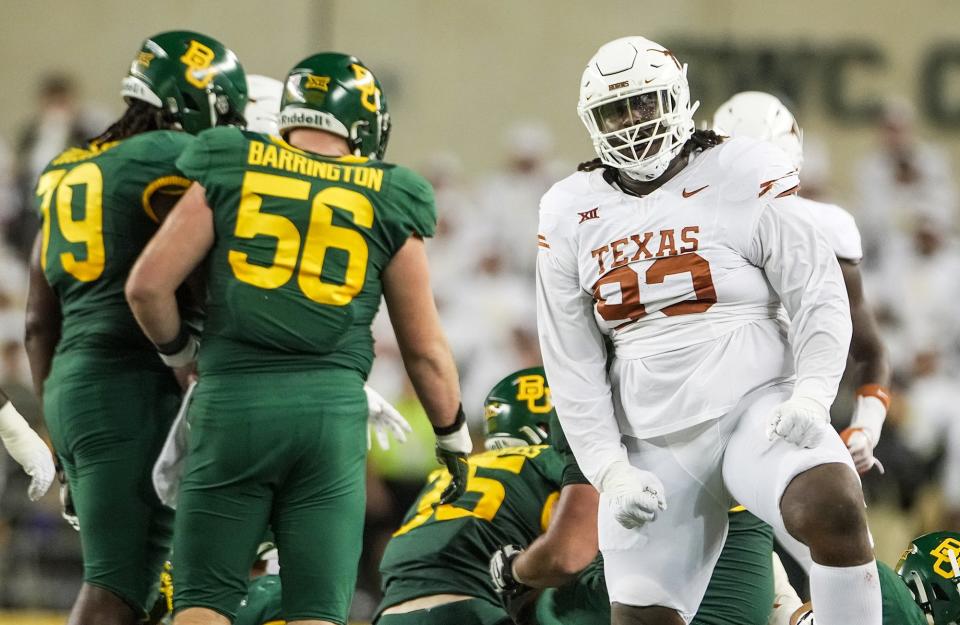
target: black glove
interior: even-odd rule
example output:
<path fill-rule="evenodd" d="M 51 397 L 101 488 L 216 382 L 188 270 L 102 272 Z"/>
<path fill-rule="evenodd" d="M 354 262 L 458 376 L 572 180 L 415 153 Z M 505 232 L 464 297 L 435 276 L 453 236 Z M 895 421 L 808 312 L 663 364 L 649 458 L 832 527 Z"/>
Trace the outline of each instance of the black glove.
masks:
<path fill-rule="evenodd" d="M 60 485 L 61 516 L 74 530 L 79 531 L 80 526 L 70 491 L 68 482 L 63 469 L 58 460 L 56 466 L 57 471 L 56 475 Z"/>
<path fill-rule="evenodd" d="M 524 551 L 515 545 L 506 545 L 501 547 L 492 555 L 489 565 L 491 580 L 504 608 L 516 624 L 523 625 L 535 622 L 535 611 L 536 601 L 541 591 L 529 587 L 518 581 L 513 574 L 513 561 Z"/>
<path fill-rule="evenodd" d="M 444 465 L 452 477 L 451 482 L 441 495 L 439 504 L 447 504 L 456 500 L 466 491 L 469 471 L 469 466 L 467 460 L 468 455 L 472 450 L 472 443 L 466 423 L 466 419 L 461 405 L 454 423 L 445 427 L 433 427 L 437 439 L 436 454 L 439 462 Z"/>

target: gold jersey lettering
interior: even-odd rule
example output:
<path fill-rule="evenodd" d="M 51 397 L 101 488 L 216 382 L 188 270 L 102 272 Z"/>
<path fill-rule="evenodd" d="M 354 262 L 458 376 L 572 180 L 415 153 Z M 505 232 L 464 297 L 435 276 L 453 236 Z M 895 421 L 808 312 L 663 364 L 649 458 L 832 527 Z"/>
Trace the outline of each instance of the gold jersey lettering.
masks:
<path fill-rule="evenodd" d="M 254 141 L 250 143 L 248 155 L 248 164 L 253 165 L 260 165 L 262 162 L 264 150 L 264 144 L 260 142 Z"/>
<path fill-rule="evenodd" d="M 187 51 L 179 58 L 186 66 L 185 77 L 188 83 L 200 89 L 204 89 L 214 77 L 217 69 L 211 67 L 215 54 L 211 48 L 195 40 L 191 40 Z"/>
<path fill-rule="evenodd" d="M 278 151 L 276 147 L 272 145 L 265 145 L 263 158 L 261 162 L 261 165 L 276 168 L 278 165 Z"/>

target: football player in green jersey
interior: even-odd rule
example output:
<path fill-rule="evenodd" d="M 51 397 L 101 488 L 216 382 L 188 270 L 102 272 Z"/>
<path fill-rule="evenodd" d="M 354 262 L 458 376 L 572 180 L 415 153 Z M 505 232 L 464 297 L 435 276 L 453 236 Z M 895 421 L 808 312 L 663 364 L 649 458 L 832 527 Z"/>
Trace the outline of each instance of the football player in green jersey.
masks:
<path fill-rule="evenodd" d="M 882 563 L 878 563 L 882 600 L 882 625 L 960 625 L 960 532 L 935 532 L 915 538 L 900 558 L 895 571 Z M 815 615 L 809 603 L 797 609 L 789 619 L 771 620 L 771 625 L 815 625 Z"/>
<path fill-rule="evenodd" d="M 229 623 L 245 590 L 251 557 L 268 523 L 274 531 L 282 563 L 284 617 L 290 622 L 344 624 L 355 583 L 363 528 L 366 401 L 363 385 L 373 361 L 371 323 L 384 295 L 410 377 L 437 434 L 437 454 L 455 475 L 441 497 L 446 503 L 464 492 L 470 441 L 462 411 L 456 368 L 441 328 L 429 284 L 424 238 L 434 235 L 436 216 L 431 186 L 415 172 L 382 161 L 390 126 L 385 97 L 373 73 L 358 58 L 325 52 L 304 59 L 286 76 L 279 126 L 281 137 L 218 128 L 202 132 L 176 163 L 194 181 L 138 261 L 127 283 L 127 298 L 139 323 L 170 366 L 185 372 L 194 367 L 199 344 L 182 323 L 174 295 L 186 277 L 204 261 L 209 293 L 198 366 L 200 379 L 188 411 L 190 430 L 184 477 L 180 487 L 174 542 L 176 624 Z"/>
<path fill-rule="evenodd" d="M 490 554 L 501 544 L 527 545 L 546 529 L 561 482 L 565 461 L 549 444 L 548 427 L 552 406 L 542 367 L 517 371 L 498 383 L 485 400 L 486 425 L 485 452 L 469 457 L 470 471 L 466 494 L 454 504 L 436 505 L 451 475 L 443 470 L 435 471 L 386 548 L 380 567 L 384 596 L 378 610 L 377 625 L 499 625 L 513 622 L 501 605 L 489 578 L 487 563 Z"/>
<path fill-rule="evenodd" d="M 84 582 L 70 617 L 70 625 L 125 625 L 139 622 L 149 606 L 172 533 L 172 513 L 162 507 L 151 489 L 150 470 L 179 404 L 180 388 L 137 325 L 122 292 L 131 266 L 176 198 L 189 183 L 174 163 L 195 132 L 208 127 L 242 122 L 246 85 L 244 73 L 235 55 L 214 39 L 198 33 L 179 31 L 159 34 L 143 42 L 121 87 L 128 107 L 121 118 L 86 147 L 70 149 L 55 158 L 40 175 L 35 195 L 43 226 L 35 242 L 27 309 L 26 342 L 35 388 L 41 398 L 52 443 L 63 466 L 79 522 L 84 563 Z"/>

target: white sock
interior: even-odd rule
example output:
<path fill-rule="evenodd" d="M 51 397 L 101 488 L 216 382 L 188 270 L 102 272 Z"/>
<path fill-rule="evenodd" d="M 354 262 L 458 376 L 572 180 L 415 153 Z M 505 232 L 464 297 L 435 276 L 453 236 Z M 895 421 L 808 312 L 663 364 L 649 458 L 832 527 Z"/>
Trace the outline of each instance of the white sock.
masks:
<path fill-rule="evenodd" d="M 817 625 L 882 625 L 882 609 L 880 585 L 876 562 L 872 561 L 866 564 L 850 567 L 832 567 L 813 563 L 809 573 L 811 598 Z"/>

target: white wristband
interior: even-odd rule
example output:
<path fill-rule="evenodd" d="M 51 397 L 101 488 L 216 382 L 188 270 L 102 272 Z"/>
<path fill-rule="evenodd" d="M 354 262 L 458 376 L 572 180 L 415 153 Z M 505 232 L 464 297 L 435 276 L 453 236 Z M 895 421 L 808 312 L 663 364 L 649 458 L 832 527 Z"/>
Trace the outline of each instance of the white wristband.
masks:
<path fill-rule="evenodd" d="M 199 350 L 199 341 L 195 336 L 190 335 L 185 346 L 179 351 L 173 354 L 166 354 L 158 353 L 159 357 L 168 367 L 175 368 L 183 367 L 191 364 L 196 361 Z"/>
<path fill-rule="evenodd" d="M 444 450 L 458 453 L 469 454 L 472 450 L 472 441 L 466 421 L 464 421 L 458 429 L 450 434 L 440 435 L 436 436 L 437 446 Z"/>
<path fill-rule="evenodd" d="M 870 439 L 871 445 L 875 447 L 879 440 L 882 427 L 886 417 L 887 410 L 884 404 L 879 398 L 869 395 L 857 395 L 856 404 L 850 425 L 851 429 L 862 429 Z"/>

